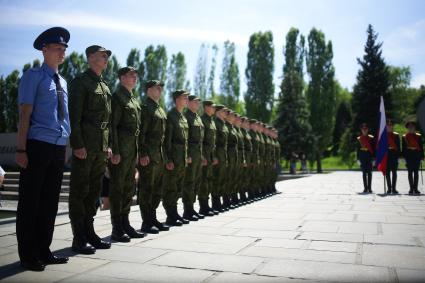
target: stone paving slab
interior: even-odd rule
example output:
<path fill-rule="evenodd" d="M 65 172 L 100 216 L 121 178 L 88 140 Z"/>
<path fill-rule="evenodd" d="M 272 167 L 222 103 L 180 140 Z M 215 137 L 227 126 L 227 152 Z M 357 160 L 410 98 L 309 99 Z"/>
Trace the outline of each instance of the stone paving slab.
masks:
<path fill-rule="evenodd" d="M 425 196 L 408 196 L 407 175 L 403 170 L 399 175 L 398 189 L 402 194 L 395 196 L 383 196 L 383 179 L 381 173 L 374 173 L 373 188 L 375 194 L 365 195 L 359 193 L 362 189 L 360 172 L 335 172 L 279 182 L 276 187 L 283 193 L 219 215 L 141 239 L 135 239 L 128 243 L 113 243 L 111 250 L 101 250 L 90 256 L 77 255 L 70 250 L 72 235 L 67 214 L 57 216 L 54 239 L 51 247 L 56 253 L 71 256 L 67 265 L 48 266 L 43 273 L 25 271 L 19 267 L 14 223 L 0 225 L 0 280 L 7 282 L 211 282 L 425 282 Z M 100 236 L 108 240 L 111 232 L 109 211 L 99 211 L 94 224 Z M 129 218 L 135 227 L 141 227 L 139 207 L 133 207 Z M 165 220 L 165 214 L 161 205 L 157 214 L 160 220 Z M 178 208 L 182 212 L 182 203 Z"/>

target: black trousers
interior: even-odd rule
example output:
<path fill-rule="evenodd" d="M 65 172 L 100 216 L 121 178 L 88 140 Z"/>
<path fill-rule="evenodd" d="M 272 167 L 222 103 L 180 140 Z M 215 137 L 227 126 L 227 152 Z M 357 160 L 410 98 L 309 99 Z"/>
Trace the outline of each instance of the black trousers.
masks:
<path fill-rule="evenodd" d="M 21 169 L 19 184 L 19 198 L 17 211 L 16 230 L 18 245 L 18 251 L 21 261 L 29 261 L 47 257 L 51 254 L 50 247 L 52 241 L 55 221 L 58 208 L 59 196 L 61 188 L 65 158 L 65 146 L 56 145 L 36 140 L 27 140 L 27 148 L 28 164 L 26 169 Z"/>

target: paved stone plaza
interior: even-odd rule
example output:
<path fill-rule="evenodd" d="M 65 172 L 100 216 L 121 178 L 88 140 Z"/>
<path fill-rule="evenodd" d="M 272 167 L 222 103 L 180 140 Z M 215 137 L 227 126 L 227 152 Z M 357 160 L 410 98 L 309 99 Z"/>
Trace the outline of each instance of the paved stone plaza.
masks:
<path fill-rule="evenodd" d="M 278 188 L 282 194 L 182 227 L 173 228 L 168 232 L 125 243 L 114 243 L 110 250 L 97 251 L 95 255 L 83 256 L 73 254 L 70 250 L 72 235 L 67 214 L 58 216 L 52 249 L 71 257 L 67 265 L 48 266 L 42 273 L 24 271 L 19 267 L 14 224 L 0 225 L 0 280 L 9 281 L 113 282 L 275 282 L 288 281 L 292 282 L 325 281 L 352 282 L 417 282 L 425 280 L 425 196 L 409 196 L 406 172 L 400 172 L 398 190 L 403 194 L 396 196 L 383 196 L 383 176 L 379 173 L 374 174 L 373 189 L 376 194 L 364 195 L 357 193 L 362 190 L 360 172 L 337 172 L 278 182 Z M 101 211 L 95 221 L 97 231 L 108 240 L 111 229 L 109 212 Z M 140 227 L 141 221 L 138 208 L 133 206 L 132 223 Z M 161 206 L 160 211 L 161 220 L 166 217 Z"/>

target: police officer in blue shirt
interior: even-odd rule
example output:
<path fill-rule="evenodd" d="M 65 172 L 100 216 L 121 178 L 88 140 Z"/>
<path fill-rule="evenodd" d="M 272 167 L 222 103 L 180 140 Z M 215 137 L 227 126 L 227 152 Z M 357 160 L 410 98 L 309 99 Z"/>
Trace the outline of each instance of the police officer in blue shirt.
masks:
<path fill-rule="evenodd" d="M 58 66 L 64 62 L 65 54 L 70 35 L 66 29 L 61 27 L 54 27 L 45 31 L 38 36 L 34 43 L 34 48 L 43 52 L 44 61 L 41 67 L 30 69 L 24 73 L 20 82 L 18 95 L 19 111 L 18 136 L 16 155 L 16 162 L 21 168 L 19 184 L 19 199 L 17 212 L 16 231 L 20 261 L 22 267 L 35 271 L 43 271 L 46 264 L 62 264 L 67 262 L 68 258 L 54 256 L 49 248 L 52 241 L 55 221 L 62 181 L 67 140 L 70 134 L 70 127 L 68 111 L 67 83 L 58 73 Z"/>

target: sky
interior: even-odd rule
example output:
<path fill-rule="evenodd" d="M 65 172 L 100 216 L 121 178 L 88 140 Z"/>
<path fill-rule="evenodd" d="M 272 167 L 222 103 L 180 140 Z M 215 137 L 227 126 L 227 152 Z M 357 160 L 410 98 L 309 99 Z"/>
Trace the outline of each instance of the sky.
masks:
<path fill-rule="evenodd" d="M 105 46 L 117 56 L 119 63 L 123 66 L 131 48 L 137 48 L 143 51 L 150 44 L 163 44 L 167 47 L 168 58 L 180 51 L 185 54 L 187 65 L 187 78 L 193 82 L 197 58 L 202 42 L 208 45 L 217 44 L 219 48 L 216 76 L 216 91 L 219 87 L 220 65 L 224 40 L 230 40 L 236 44 L 236 55 L 239 66 L 241 83 L 241 97 L 246 89 L 245 69 L 250 34 L 260 31 L 273 31 L 275 54 L 274 83 L 280 85 L 284 60 L 283 49 L 286 34 L 291 27 L 296 27 L 306 36 L 314 26 L 324 32 L 326 39 L 332 41 L 334 52 L 333 62 L 336 70 L 336 78 L 342 86 L 352 90 L 359 67 L 357 59 L 363 56 L 367 25 L 371 23 L 378 34 L 378 41 L 383 42 L 383 55 L 388 65 L 401 66 L 410 66 L 412 74 L 411 86 L 417 87 L 425 82 L 425 0 L 352 0 L 295 0 L 291 1 L 279 0 L 157 0 L 153 1 L 139 0 L 100 1 L 94 0 L 43 1 L 19 0 L 12 1 L 0 0 L 0 75 L 6 75 L 15 69 L 21 70 L 23 65 L 37 58 L 42 59 L 41 53 L 32 47 L 34 39 L 44 30 L 53 26 L 62 26 L 70 30 L 71 36 L 67 53 L 74 51 L 82 53 L 87 46 L 94 44 Z"/>

